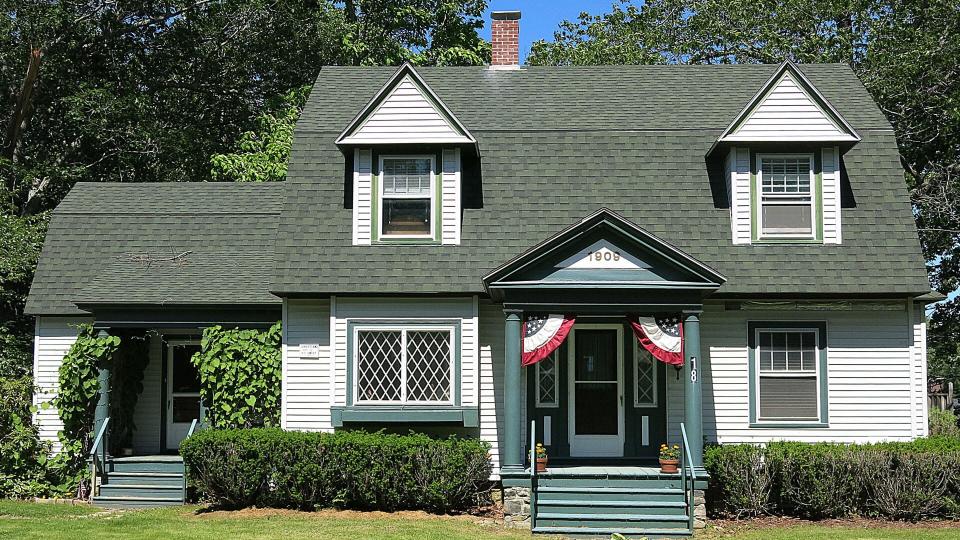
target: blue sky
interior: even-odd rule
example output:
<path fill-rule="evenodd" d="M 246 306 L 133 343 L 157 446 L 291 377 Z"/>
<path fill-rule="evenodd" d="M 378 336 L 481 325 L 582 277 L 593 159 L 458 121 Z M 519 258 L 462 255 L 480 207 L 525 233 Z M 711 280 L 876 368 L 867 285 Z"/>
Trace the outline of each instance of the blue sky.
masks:
<path fill-rule="evenodd" d="M 521 10 L 520 31 L 520 61 L 523 63 L 532 43 L 537 40 L 542 39 L 552 40 L 553 34 L 563 20 L 575 20 L 582 11 L 594 14 L 609 12 L 615 0 L 490 0 L 485 16 L 486 25 L 480 34 L 483 38 L 489 40 L 491 36 L 489 23 L 491 11 Z"/>

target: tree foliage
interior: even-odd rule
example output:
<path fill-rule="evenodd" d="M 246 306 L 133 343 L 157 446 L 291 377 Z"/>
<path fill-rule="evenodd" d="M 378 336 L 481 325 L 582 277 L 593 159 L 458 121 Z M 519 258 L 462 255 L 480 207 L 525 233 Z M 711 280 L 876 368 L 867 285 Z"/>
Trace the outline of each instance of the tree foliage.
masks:
<path fill-rule="evenodd" d="M 250 329 L 227 329 L 217 326 L 204 329 L 201 344 L 201 351 L 195 354 L 191 361 L 199 372 L 202 398 L 207 410 L 207 422 L 215 428 L 279 427 L 280 411 L 282 360 L 280 347 L 281 341 L 281 321 L 265 331 Z"/>
<path fill-rule="evenodd" d="M 945 295 L 960 288 L 960 4 L 955 0 L 759 0 L 649 0 L 641 5 L 626 1 L 614 5 L 609 13 L 599 15 L 581 14 L 578 20 L 562 22 L 553 42 L 537 41 L 528 59 L 529 63 L 557 65 L 689 63 L 776 63 L 787 59 L 797 62 L 846 62 L 851 65 L 894 126 L 932 286 Z M 960 376 L 960 304 L 955 300 L 936 306 L 930 330 L 931 374 Z"/>

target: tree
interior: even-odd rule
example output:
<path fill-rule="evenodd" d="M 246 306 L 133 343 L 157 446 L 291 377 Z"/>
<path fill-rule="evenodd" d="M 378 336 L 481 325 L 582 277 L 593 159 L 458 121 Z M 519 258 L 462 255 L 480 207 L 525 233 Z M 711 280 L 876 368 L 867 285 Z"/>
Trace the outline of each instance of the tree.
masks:
<path fill-rule="evenodd" d="M 610 13 L 596 16 L 583 13 L 576 22 L 563 22 L 554 36 L 554 42 L 537 41 L 528 59 L 531 64 L 576 65 L 607 63 L 777 63 L 787 59 L 797 62 L 846 62 L 851 65 L 894 126 L 932 286 L 945 295 L 960 288 L 960 4 L 955 0 L 672 0 L 649 0 L 639 7 L 629 1 L 614 5 Z M 955 299 L 935 306 L 930 328 L 931 375 L 960 375 L 960 300 Z"/>
<path fill-rule="evenodd" d="M 127 2 L 67 0 L 0 0 L 0 213 L 4 241 L 38 245 L 44 230 L 43 219 L 77 181 L 210 181 L 212 156 L 222 156 L 216 179 L 278 177 L 284 167 L 283 130 L 292 117 L 270 107 L 315 80 L 320 66 L 335 64 L 397 64 L 406 59 L 422 64 L 480 63 L 489 56 L 489 46 L 478 37 L 485 0 L 286 0 L 134 0 Z M 5 306 L 0 314 L 0 355 L 28 363 L 31 323 L 21 316 L 27 285 L 32 278 L 36 249 L 0 253 L 0 269 L 16 268 L 15 277 L 3 276 L 0 291 Z"/>

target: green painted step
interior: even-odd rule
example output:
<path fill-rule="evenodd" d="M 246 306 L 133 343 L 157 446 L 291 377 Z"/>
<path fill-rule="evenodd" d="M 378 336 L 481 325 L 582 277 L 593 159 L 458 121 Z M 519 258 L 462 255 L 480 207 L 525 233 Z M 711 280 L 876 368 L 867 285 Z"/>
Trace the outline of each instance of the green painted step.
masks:
<path fill-rule="evenodd" d="M 686 515 L 649 514 L 622 513 L 614 514 L 607 514 L 576 512 L 565 513 L 543 512 L 537 511 L 536 527 L 606 528 L 618 529 L 635 528 L 664 529 L 675 529 L 688 530 L 689 523 Z"/>
<path fill-rule="evenodd" d="M 112 497 L 98 496 L 93 498 L 93 505 L 104 508 L 148 508 L 164 506 L 175 506 L 183 504 L 183 500 L 179 497 L 175 498 L 157 497 Z"/>
<path fill-rule="evenodd" d="M 182 501 L 183 486 L 169 486 L 142 484 L 144 485 L 124 484 L 119 485 L 113 484 L 105 484 L 100 486 L 100 492 L 99 496 L 104 497 L 165 498 L 178 498 Z"/>
<path fill-rule="evenodd" d="M 641 528 L 634 527 L 630 528 L 588 527 L 547 527 L 537 526 L 532 532 L 539 534 L 559 535 L 569 537 L 609 538 L 613 533 L 618 533 L 630 538 L 645 538 L 649 540 L 683 538 L 688 538 L 693 535 L 689 530 Z"/>
<path fill-rule="evenodd" d="M 163 486 L 182 487 L 183 481 L 183 474 L 177 473 L 138 472 L 111 472 L 108 476 L 108 485 L 150 485 Z"/>
<path fill-rule="evenodd" d="M 643 501 L 686 502 L 683 489 L 665 488 L 643 488 L 577 487 L 537 487 L 537 501 L 565 500 L 578 499 L 582 500 L 599 501 L 609 500 L 614 501 Z"/>
<path fill-rule="evenodd" d="M 172 473 L 183 474 L 184 470 L 184 466 L 182 460 L 164 459 L 141 459 L 121 458 L 109 460 L 109 471 L 114 472 L 149 472 Z"/>
<path fill-rule="evenodd" d="M 537 504 L 538 515 L 542 516 L 544 512 L 554 514 L 576 514 L 581 515 L 582 513 L 597 514 L 664 515 L 681 515 L 686 517 L 686 506 L 685 502 L 665 501 L 654 501 L 590 500 L 555 500 L 545 501 L 538 499 Z"/>
<path fill-rule="evenodd" d="M 597 488 L 622 488 L 645 489 L 682 489 L 683 485 L 679 478 L 675 479 L 643 478 L 611 476 L 607 477 L 559 476 L 545 476 L 537 478 L 538 486 L 543 487 Z"/>

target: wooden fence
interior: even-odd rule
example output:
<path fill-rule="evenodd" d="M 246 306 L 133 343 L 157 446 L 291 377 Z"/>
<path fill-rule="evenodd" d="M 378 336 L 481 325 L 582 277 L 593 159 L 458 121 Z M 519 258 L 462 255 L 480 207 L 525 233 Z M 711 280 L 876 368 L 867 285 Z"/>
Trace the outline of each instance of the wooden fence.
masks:
<path fill-rule="evenodd" d="M 938 381 L 930 381 L 928 384 L 928 410 L 951 410 L 954 399 L 954 388 L 952 382 Z"/>

